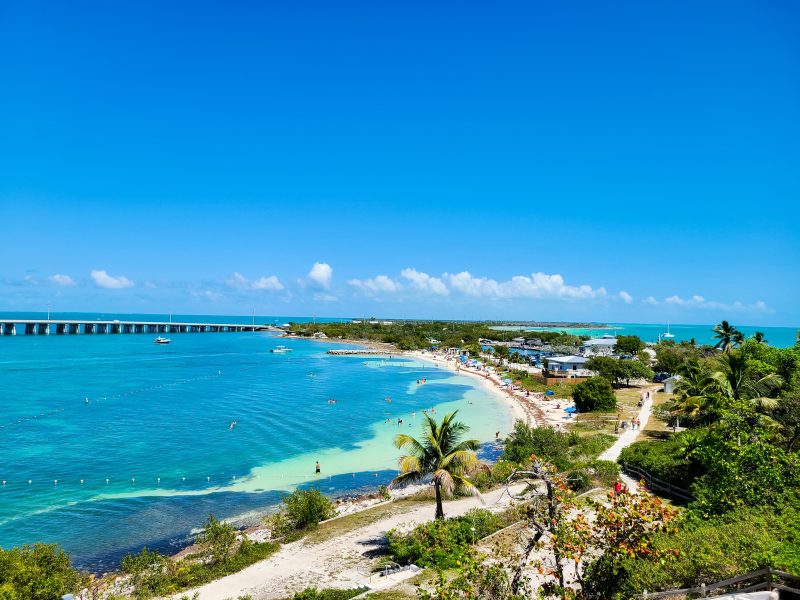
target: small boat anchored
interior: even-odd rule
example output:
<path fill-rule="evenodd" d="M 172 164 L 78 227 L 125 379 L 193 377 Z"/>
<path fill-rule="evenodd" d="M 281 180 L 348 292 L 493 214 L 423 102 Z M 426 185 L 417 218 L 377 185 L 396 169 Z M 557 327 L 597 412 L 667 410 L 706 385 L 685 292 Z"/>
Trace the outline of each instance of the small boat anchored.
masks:
<path fill-rule="evenodd" d="M 271 353 L 286 353 L 291 352 L 291 349 L 283 345 L 278 345 L 277 347 L 270 350 Z"/>
<path fill-rule="evenodd" d="M 668 320 L 667 325 L 667 332 L 663 333 L 661 337 L 669 339 L 675 337 L 674 334 L 670 333 L 670 324 Z"/>
<path fill-rule="evenodd" d="M 169 344 L 171 340 L 170 339 L 159 336 L 159 337 L 155 338 L 154 343 L 157 344 L 162 345 Z"/>

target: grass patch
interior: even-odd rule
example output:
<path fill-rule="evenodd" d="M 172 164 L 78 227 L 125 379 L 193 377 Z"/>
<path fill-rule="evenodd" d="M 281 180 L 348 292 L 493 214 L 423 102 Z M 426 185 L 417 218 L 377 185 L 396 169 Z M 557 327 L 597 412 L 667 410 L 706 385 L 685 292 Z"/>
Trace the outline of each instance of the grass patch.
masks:
<path fill-rule="evenodd" d="M 316 529 L 309 531 L 304 538 L 311 543 L 319 543 L 371 524 L 390 516 L 404 513 L 410 511 L 421 500 L 414 500 L 410 499 L 400 499 L 390 503 L 366 509 L 322 523 Z M 426 502 L 430 500 L 426 498 Z"/>

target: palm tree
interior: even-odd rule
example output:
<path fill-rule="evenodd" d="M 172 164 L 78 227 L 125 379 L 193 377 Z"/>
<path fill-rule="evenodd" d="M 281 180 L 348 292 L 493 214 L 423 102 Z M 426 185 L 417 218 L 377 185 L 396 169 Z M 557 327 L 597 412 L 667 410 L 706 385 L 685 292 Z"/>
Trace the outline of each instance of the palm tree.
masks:
<path fill-rule="evenodd" d="M 694 419 L 705 421 L 709 419 L 716 408 L 717 399 L 712 389 L 713 382 L 710 370 L 698 361 L 694 360 L 687 363 L 679 369 L 680 380 L 675 384 L 675 392 L 678 397 L 675 404 L 676 411 Z"/>
<path fill-rule="evenodd" d="M 391 485 L 418 482 L 430 475 L 435 489 L 436 505 L 435 518 L 440 519 L 444 517 L 441 494 L 450 495 L 457 489 L 469 493 L 479 493 L 473 483 L 468 479 L 469 475 L 485 467 L 478 459 L 475 453 L 479 446 L 479 441 L 474 439 L 459 441 L 463 434 L 469 430 L 469 426 L 454 420 L 458 410 L 444 416 L 441 424 L 426 413 L 421 440 L 405 434 L 398 434 L 395 438 L 395 446 L 400 449 L 406 448 L 410 453 L 399 458 L 400 472 Z"/>
<path fill-rule="evenodd" d="M 754 373 L 743 351 L 725 353 L 719 360 L 719 368 L 711 376 L 713 387 L 717 392 L 730 399 L 737 400 L 747 400 L 763 410 L 771 410 L 777 406 L 777 399 L 767 397 L 772 392 L 781 386 L 783 382 L 782 378 L 775 373 L 770 373 L 761 377 Z"/>
<path fill-rule="evenodd" d="M 721 349 L 727 353 L 734 344 L 740 344 L 743 338 L 741 333 L 732 325 L 725 320 L 723 320 L 713 328 L 714 336 L 718 340 L 714 347 Z"/>
<path fill-rule="evenodd" d="M 768 342 L 765 338 L 765 334 L 764 333 L 760 331 L 756 331 L 753 335 L 753 339 L 758 343 L 768 344 Z"/>

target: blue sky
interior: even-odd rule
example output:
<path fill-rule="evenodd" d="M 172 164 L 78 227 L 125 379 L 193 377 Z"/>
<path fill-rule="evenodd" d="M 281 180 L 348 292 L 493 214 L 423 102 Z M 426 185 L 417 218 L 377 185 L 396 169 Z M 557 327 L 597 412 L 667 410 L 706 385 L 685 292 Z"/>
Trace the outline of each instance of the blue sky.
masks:
<path fill-rule="evenodd" d="M 72 310 L 219 314 L 376 315 L 395 317 L 488 318 L 710 323 L 725 317 L 742 324 L 800 325 L 800 233 L 800 5 L 794 2 L 413 2 L 61 3 L 5 1 L 0 15 L 0 310 Z"/>

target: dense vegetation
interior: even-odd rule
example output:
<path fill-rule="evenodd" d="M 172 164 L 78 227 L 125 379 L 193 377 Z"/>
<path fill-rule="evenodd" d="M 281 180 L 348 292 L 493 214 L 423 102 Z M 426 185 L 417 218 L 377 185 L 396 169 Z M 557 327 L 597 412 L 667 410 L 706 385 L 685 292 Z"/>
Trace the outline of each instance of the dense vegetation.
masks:
<path fill-rule="evenodd" d="M 315 528 L 320 522 L 334 517 L 336 513 L 333 503 L 317 488 L 312 487 L 307 489 L 297 489 L 283 498 L 281 508 L 275 513 L 265 518 L 265 522 L 271 529 L 273 538 L 295 536 L 306 530 Z"/>
<path fill-rule="evenodd" d="M 507 341 L 522 334 L 515 332 L 505 331 L 491 328 L 492 323 L 433 321 L 401 321 L 393 322 L 389 325 L 364 321 L 358 323 L 347 322 L 327 323 L 291 323 L 289 332 L 303 336 L 310 336 L 317 332 L 323 332 L 330 338 L 338 338 L 395 344 L 399 349 L 406 350 L 431 348 L 432 339 L 438 341 L 441 347 L 458 347 L 470 350 L 471 355 L 478 355 L 480 351 L 479 339 L 486 339 L 500 341 Z M 523 334 L 527 337 L 539 339 L 546 344 L 575 348 L 585 338 L 555 331 L 538 331 Z"/>
<path fill-rule="evenodd" d="M 616 408 L 616 396 L 612 387 L 608 380 L 604 377 L 600 376 L 595 376 L 588 379 L 576 385 L 572 391 L 572 397 L 578 410 L 582 412 L 613 412 Z"/>
<path fill-rule="evenodd" d="M 639 466 L 656 477 L 690 490 L 694 497 L 680 521 L 677 533 L 657 537 L 655 544 L 674 547 L 679 551 L 675 560 L 659 563 L 640 558 L 626 562 L 619 574 L 620 589 L 625 592 L 684 587 L 706 583 L 766 566 L 800 573 L 800 456 L 798 449 L 800 434 L 800 345 L 783 349 L 770 347 L 760 335 L 747 340 L 732 324 L 723 321 L 715 329 L 717 351 L 710 352 L 687 343 L 659 345 L 656 350 L 659 368 L 681 375 L 674 400 L 662 411 L 663 416 L 688 428 L 664 439 L 637 442 L 623 451 L 620 460 Z"/>
<path fill-rule="evenodd" d="M 0 600 L 50 600 L 71 592 L 76 592 L 86 578 L 70 566 L 69 557 L 54 545 L 48 544 L 37 544 L 6 550 L 0 548 Z"/>
<path fill-rule="evenodd" d="M 615 387 L 620 387 L 623 385 L 629 385 L 632 380 L 651 380 L 654 375 L 653 370 L 643 361 L 639 359 L 618 359 L 610 357 L 600 356 L 596 356 L 589 359 L 586 364 L 586 368 L 594 372 L 608 381 Z"/>
<path fill-rule="evenodd" d="M 402 534 L 392 530 L 387 535 L 389 542 L 388 550 L 393 560 L 401 565 L 414 564 L 423 567 L 434 567 L 442 569 L 455 568 L 472 554 L 472 545 L 484 537 L 518 520 L 518 516 L 514 514 L 496 514 L 484 509 L 474 509 L 462 516 L 449 519 L 438 519 L 415 527 L 412 531 Z"/>

